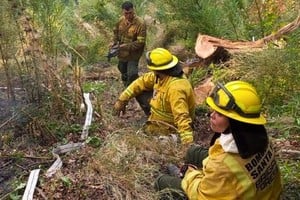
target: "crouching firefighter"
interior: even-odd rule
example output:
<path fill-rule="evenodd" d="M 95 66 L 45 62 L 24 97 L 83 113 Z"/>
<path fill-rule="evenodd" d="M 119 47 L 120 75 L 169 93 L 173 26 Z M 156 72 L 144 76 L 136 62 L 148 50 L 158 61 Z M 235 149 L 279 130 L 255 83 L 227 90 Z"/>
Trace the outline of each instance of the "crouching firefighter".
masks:
<path fill-rule="evenodd" d="M 179 63 L 178 58 L 170 53 L 169 51 L 163 48 L 158 48 L 146 53 L 147 66 L 151 71 L 141 76 L 129 85 L 120 95 L 114 106 L 114 112 L 117 116 L 125 112 L 126 106 L 129 100 L 135 97 L 145 91 L 153 91 L 153 95 L 149 102 L 151 109 L 150 115 L 144 127 L 145 132 L 149 134 L 169 135 L 173 133 L 179 134 L 179 137 L 182 144 L 193 143 L 193 138 L 192 123 L 194 116 L 196 103 L 195 102 L 195 97 L 193 89 L 190 83 L 186 78 Z"/>

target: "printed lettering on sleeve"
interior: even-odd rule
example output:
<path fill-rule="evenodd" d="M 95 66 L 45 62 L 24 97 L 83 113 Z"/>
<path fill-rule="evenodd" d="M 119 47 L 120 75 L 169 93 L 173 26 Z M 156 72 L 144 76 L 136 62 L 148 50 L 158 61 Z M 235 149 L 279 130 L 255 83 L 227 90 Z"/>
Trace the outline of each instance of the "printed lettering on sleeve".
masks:
<path fill-rule="evenodd" d="M 250 160 L 245 166 L 255 183 L 257 190 L 262 190 L 272 183 L 278 171 L 278 168 L 274 156 L 275 158 L 274 152 L 271 146 L 270 145 L 264 153 L 259 153 Z"/>

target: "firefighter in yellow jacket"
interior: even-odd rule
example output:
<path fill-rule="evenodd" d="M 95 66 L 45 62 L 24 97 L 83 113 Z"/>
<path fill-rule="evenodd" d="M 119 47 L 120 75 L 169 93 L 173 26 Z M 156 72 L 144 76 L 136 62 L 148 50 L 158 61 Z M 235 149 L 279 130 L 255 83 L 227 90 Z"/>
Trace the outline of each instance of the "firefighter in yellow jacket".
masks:
<path fill-rule="evenodd" d="M 184 165 L 180 169 L 173 165 L 168 166 L 170 175 L 162 175 L 158 177 L 155 183 L 156 189 L 166 191 L 169 187 L 178 191 L 169 193 L 175 199 L 206 200 L 220 199 L 229 200 L 241 199 L 250 200 L 271 200 L 280 199 L 282 189 L 280 173 L 276 162 L 274 150 L 271 143 L 268 138 L 264 125 L 267 121 L 260 112 L 261 108 L 261 103 L 257 93 L 254 87 L 248 83 L 243 81 L 231 81 L 224 86 L 218 83 L 212 93 L 206 100 L 207 103 L 213 111 L 210 115 L 210 124 L 211 128 L 215 133 L 211 146 L 208 152 L 199 146 L 192 146 L 187 152 Z"/>
<path fill-rule="evenodd" d="M 195 107 L 195 97 L 193 89 L 189 81 L 185 77 L 177 57 L 173 55 L 167 50 L 163 48 L 158 48 L 146 53 L 147 65 L 148 69 L 153 71 L 146 73 L 137 79 L 122 92 L 114 106 L 114 110 L 117 115 L 125 111 L 125 108 L 129 100 L 144 91 L 153 91 L 153 97 L 150 99 L 151 113 L 146 124 L 145 129 L 146 133 L 165 135 L 176 132 L 180 135 L 181 143 L 185 144 L 193 142 L 192 122 L 194 117 Z"/>

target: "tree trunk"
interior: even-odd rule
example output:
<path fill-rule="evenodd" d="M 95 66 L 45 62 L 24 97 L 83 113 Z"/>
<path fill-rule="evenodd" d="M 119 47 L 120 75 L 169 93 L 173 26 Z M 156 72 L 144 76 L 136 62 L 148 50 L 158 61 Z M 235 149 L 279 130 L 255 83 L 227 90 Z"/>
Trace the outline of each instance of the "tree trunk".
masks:
<path fill-rule="evenodd" d="M 242 41 L 238 41 L 234 42 L 229 40 L 223 39 L 218 38 L 206 35 L 203 35 L 199 34 L 196 43 L 195 47 L 195 51 L 198 56 L 203 59 L 210 57 L 216 53 L 218 48 L 221 47 L 227 50 L 239 51 L 253 49 L 260 49 L 264 47 L 266 43 L 276 40 L 300 27 L 300 14 L 294 21 L 285 26 L 280 29 L 275 33 L 258 40 L 254 41 L 248 41 L 244 42 Z"/>

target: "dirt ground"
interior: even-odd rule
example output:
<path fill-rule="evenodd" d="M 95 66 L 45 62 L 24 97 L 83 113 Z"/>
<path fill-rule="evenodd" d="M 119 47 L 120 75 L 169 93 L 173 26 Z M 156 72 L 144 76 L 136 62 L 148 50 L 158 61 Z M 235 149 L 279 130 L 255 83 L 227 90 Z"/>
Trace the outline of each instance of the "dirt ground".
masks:
<path fill-rule="evenodd" d="M 8 198 L 8 195 L 12 193 L 21 182 L 19 180 L 26 180 L 31 170 L 38 168 L 45 170 L 49 168 L 54 161 L 54 159 L 49 152 L 54 147 L 50 145 L 37 145 L 36 140 L 31 140 L 30 135 L 16 135 L 14 132 L 14 126 L 18 119 L 18 114 L 17 110 L 21 110 L 25 105 L 22 99 L 23 93 L 21 89 L 17 91 L 17 98 L 14 102 L 7 100 L 6 93 L 4 86 L 0 91 L 0 128 L 1 132 L 0 149 L 0 199 Z M 105 193 L 106 189 L 101 186 L 96 187 L 93 183 L 97 182 L 96 177 L 82 176 L 81 171 L 90 161 L 93 156 L 94 148 L 88 146 L 74 153 L 63 156 L 64 164 L 61 174 L 70 174 L 77 179 L 72 181 L 72 187 L 66 187 L 67 181 L 63 182 L 60 179 L 51 183 L 51 188 L 48 189 L 45 178 L 40 178 L 39 185 L 36 189 L 36 199 L 46 199 L 51 194 L 53 199 L 86 199 L 82 197 L 83 193 L 90 195 L 87 199 L 97 199 Z M 103 137 L 110 132 L 114 131 L 118 128 L 115 124 L 126 126 L 129 124 L 135 126 L 141 126 L 146 119 L 142 111 L 139 107 L 136 101 L 132 100 L 128 105 L 126 114 L 120 118 L 114 118 L 119 123 L 113 124 L 106 124 L 101 131 Z M 212 136 L 212 132 L 209 127 L 209 122 L 207 114 L 202 112 L 198 112 L 194 124 L 194 131 L 195 143 L 208 147 L 210 140 Z M 111 85 L 111 81 L 115 81 L 116 71 L 111 72 L 107 69 L 105 72 L 97 73 L 97 79 L 103 80 Z M 105 110 L 110 110 L 116 97 L 109 91 L 105 91 L 104 95 L 106 99 Z M 75 142 L 79 140 L 79 136 L 70 133 L 67 139 Z M 299 142 L 289 142 L 290 149 L 295 149 L 299 148 Z M 277 141 L 276 145 L 278 149 L 287 145 L 287 141 Z M 277 132 L 273 131 L 271 135 L 276 136 Z"/>
<path fill-rule="evenodd" d="M 20 180 L 28 176 L 31 170 L 41 167 L 43 169 L 48 169 L 54 160 L 53 156 L 49 156 L 49 151 L 54 147 L 50 145 L 38 145 L 36 140 L 31 140 L 29 135 L 16 134 L 16 124 L 20 125 L 19 113 L 26 104 L 23 100 L 24 92 L 20 89 L 16 89 L 16 101 L 12 101 L 7 98 L 7 90 L 4 85 L 0 85 L 0 128 L 1 132 L 0 149 L 0 197 L 5 199 L 18 185 L 19 181 Z M 88 147 L 77 153 L 68 155 L 66 159 L 71 161 L 64 164 L 63 168 L 64 174 L 76 174 L 80 175 L 77 170 L 84 167 L 89 160 L 92 153 L 94 150 Z M 127 107 L 127 111 L 125 115 L 116 119 L 119 125 L 127 126 L 131 124 L 135 126 L 141 126 L 146 121 L 146 117 L 135 100 L 132 100 Z M 195 142 L 204 146 L 208 146 L 211 136 L 211 132 L 208 123 L 207 116 L 203 114 L 196 116 L 194 125 L 195 129 Z M 119 76 L 115 70 L 111 71 L 106 69 L 105 72 L 101 71 L 101 73 L 93 73 L 92 76 L 97 75 L 96 79 L 104 80 L 109 84 L 114 78 Z M 77 192 L 73 191 L 65 191 L 66 188 L 62 184 L 54 191 L 46 191 L 46 193 L 55 192 L 54 200 L 62 197 L 63 193 L 67 192 L 68 194 L 73 193 L 75 198 Z M 105 101 L 107 105 L 103 105 L 108 111 L 113 105 L 113 101 L 117 98 L 109 91 L 105 91 L 104 95 L 107 101 Z M 112 124 L 108 124 L 101 133 L 112 132 L 118 128 Z M 71 140 L 75 142 L 79 140 L 78 135 L 71 134 L 67 136 L 69 141 Z M 41 199 L 44 193 L 40 190 L 40 195 Z M 25 133 L 27 127 L 21 127 Z M 90 192 L 95 194 L 95 189 Z M 66 199 L 72 199 L 71 196 Z M 76 162 L 75 166 L 72 162 Z M 101 189 L 97 191 L 101 193 Z"/>

